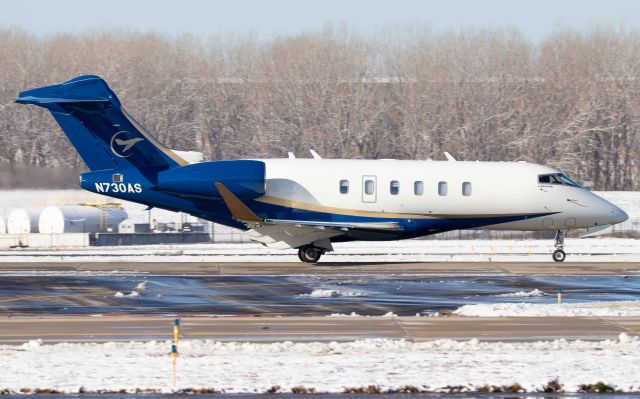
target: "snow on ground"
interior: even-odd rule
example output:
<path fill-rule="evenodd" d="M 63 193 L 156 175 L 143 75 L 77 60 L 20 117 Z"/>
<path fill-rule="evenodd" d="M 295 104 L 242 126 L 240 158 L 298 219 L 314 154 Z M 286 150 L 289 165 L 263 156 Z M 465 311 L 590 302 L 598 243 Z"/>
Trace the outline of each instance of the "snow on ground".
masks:
<path fill-rule="evenodd" d="M 324 298 L 347 297 L 359 297 L 366 296 L 365 293 L 350 291 L 339 290 L 327 289 L 314 289 L 311 293 L 307 294 L 300 294 L 296 297 L 311 298 Z"/>
<path fill-rule="evenodd" d="M 327 317 L 350 317 L 363 318 L 361 317 L 368 318 L 373 317 L 392 318 L 396 318 L 399 316 L 391 311 L 384 314 L 377 316 L 365 315 L 361 315 L 355 312 L 351 312 L 350 314 L 338 313 L 333 313 L 326 316 Z"/>
<path fill-rule="evenodd" d="M 464 391 L 474 391 L 485 386 L 507 386 L 518 382 L 527 392 L 539 391 L 552 380 L 557 380 L 566 392 L 577 392 L 582 384 L 594 384 L 601 381 L 623 391 L 640 391 L 640 339 L 621 334 L 619 339 L 593 342 L 561 340 L 523 343 L 489 343 L 476 340 L 464 341 L 440 340 L 416 343 L 400 340 L 365 340 L 340 343 L 227 343 L 205 340 L 185 340 L 180 342 L 180 354 L 177 362 L 176 389 L 205 388 L 228 393 L 259 393 L 274 389 L 280 392 L 290 392 L 296 386 L 321 392 L 343 392 L 349 388 L 376 386 L 383 392 L 413 387 L 422 391 L 448 391 L 455 387 Z M 134 393 L 136 389 L 172 392 L 169 342 L 67 343 L 43 345 L 37 340 L 21 345 L 0 345 L 0 356 L 3 360 L 3 371 L 0 375 L 0 390 L 19 391 L 24 388 L 47 388 L 69 393 L 80 391 L 125 390 Z"/>
<path fill-rule="evenodd" d="M 136 291 L 132 291 L 132 292 L 128 294 L 125 294 L 119 291 L 114 294 L 114 297 L 119 298 L 135 298 L 139 297 L 139 293 Z"/>
<path fill-rule="evenodd" d="M 402 241 L 338 243 L 334 245 L 335 251 L 325 254 L 320 262 L 445 262 L 449 261 L 480 262 L 492 261 L 497 262 L 550 262 L 553 249 L 553 240 L 406 240 Z M 210 244 L 138 246 L 124 247 L 92 247 L 79 249 L 38 250 L 26 248 L 0 251 L 0 255 L 5 262 L 65 262 L 69 261 L 86 262 L 113 262 L 117 261 L 136 262 L 290 262 L 300 263 L 295 250 L 282 250 L 270 249 L 256 243 L 243 243 L 231 244 L 214 243 Z M 640 241 L 635 239 L 607 238 L 566 239 L 567 262 L 627 262 L 640 261 Z"/>
<path fill-rule="evenodd" d="M 542 291 L 538 289 L 533 289 L 535 290 L 527 291 L 521 291 L 510 293 L 498 294 L 494 296 L 498 297 L 541 297 L 547 295 L 547 294 Z"/>
<path fill-rule="evenodd" d="M 465 305 L 452 312 L 460 316 L 487 317 L 601 317 L 624 316 L 640 316 L 640 301 L 604 301 L 598 302 L 551 304 L 517 303 L 500 303 L 478 304 Z"/>

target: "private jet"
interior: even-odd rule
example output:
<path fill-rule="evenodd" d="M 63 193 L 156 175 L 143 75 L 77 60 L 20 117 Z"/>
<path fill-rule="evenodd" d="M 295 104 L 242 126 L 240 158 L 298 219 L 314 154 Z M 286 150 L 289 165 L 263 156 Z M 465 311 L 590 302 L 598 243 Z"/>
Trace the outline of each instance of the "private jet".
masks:
<path fill-rule="evenodd" d="M 243 230 L 248 237 L 270 248 L 297 249 L 300 261 L 315 264 L 327 251 L 333 251 L 333 243 L 358 240 L 369 241 L 410 239 L 460 229 L 491 230 L 552 231 L 556 233 L 552 259 L 557 262 L 565 261 L 564 240 L 567 230 L 578 229 L 594 232 L 627 220 L 628 216 L 624 211 L 583 187 L 559 169 L 525 162 L 481 162 L 457 161 L 448 153 L 446 161 L 322 159 L 314 150 L 311 158 L 297 158 L 292 154 L 282 159 L 252 159 L 204 161 L 200 152 L 172 150 L 166 147 L 125 110 L 116 95 L 99 76 L 80 76 L 61 84 L 33 89 L 19 93 L 16 103 L 36 105 L 48 109 L 90 170 L 80 175 L 80 186 L 88 191 L 167 210 L 185 212 L 206 220 Z"/>

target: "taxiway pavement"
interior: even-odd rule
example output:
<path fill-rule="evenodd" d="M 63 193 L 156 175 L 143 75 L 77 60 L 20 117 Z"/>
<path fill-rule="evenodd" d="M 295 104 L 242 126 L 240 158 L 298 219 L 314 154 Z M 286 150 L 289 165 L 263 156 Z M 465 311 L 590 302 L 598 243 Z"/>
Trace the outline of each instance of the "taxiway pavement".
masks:
<path fill-rule="evenodd" d="M 420 341 L 439 339 L 469 340 L 475 338 L 484 341 L 527 341 L 550 340 L 561 338 L 591 340 L 616 339 L 622 333 L 640 336 L 640 317 L 516 317 L 491 318 L 481 317 L 454 317 L 437 318 L 419 317 L 233 317 L 211 318 L 186 317 L 181 319 L 183 339 L 208 339 L 220 341 L 271 342 L 288 341 L 299 342 L 322 341 L 345 341 L 380 338 Z M 94 317 L 36 317 L 0 318 L 0 344 L 18 344 L 41 338 L 44 343 L 169 340 L 173 337 L 173 317 L 110 316 Z"/>
<path fill-rule="evenodd" d="M 562 275 L 566 276 L 583 275 L 632 275 L 640 273 L 640 262 L 566 262 L 562 263 L 548 262 L 378 262 L 356 262 L 334 263 L 329 262 L 310 265 L 298 262 L 75 262 L 71 261 L 59 262 L 45 262 L 8 262 L 0 263 L 0 272 L 42 271 L 47 272 L 111 272 L 115 271 L 141 273 L 159 275 L 288 275 L 311 274 L 327 275 L 338 274 L 406 274 L 439 275 L 474 275 L 497 274 L 528 275 Z"/>

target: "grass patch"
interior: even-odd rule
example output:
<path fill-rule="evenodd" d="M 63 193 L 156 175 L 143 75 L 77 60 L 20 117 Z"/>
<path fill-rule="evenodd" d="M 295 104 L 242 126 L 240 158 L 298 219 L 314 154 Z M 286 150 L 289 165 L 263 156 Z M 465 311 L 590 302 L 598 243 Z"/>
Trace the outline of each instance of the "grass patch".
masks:
<path fill-rule="evenodd" d="M 612 386 L 600 381 L 594 384 L 584 384 L 579 386 L 579 392 L 590 393 L 615 393 L 616 389 Z"/>
<path fill-rule="evenodd" d="M 370 385 L 366 387 L 348 387 L 344 388 L 343 393 L 348 394 L 377 394 L 381 393 L 381 390 L 379 386 L 374 385 Z"/>
<path fill-rule="evenodd" d="M 315 388 L 308 388 L 301 386 L 296 386 L 291 389 L 291 392 L 295 394 L 315 394 L 316 392 Z"/>

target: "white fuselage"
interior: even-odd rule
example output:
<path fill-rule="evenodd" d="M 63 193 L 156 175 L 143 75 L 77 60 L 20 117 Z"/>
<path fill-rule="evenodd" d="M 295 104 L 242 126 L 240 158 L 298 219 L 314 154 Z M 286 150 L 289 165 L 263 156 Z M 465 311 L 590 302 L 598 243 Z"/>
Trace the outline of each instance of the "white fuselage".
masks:
<path fill-rule="evenodd" d="M 301 159 L 266 159 L 266 196 L 257 201 L 299 209 L 337 214 L 372 217 L 411 218 L 415 217 L 456 218 L 472 217 L 489 218 L 493 216 L 530 214 L 539 216 L 505 223 L 483 225 L 483 229 L 539 230 L 564 230 L 620 223 L 628 218 L 621 209 L 583 188 L 569 185 L 539 183 L 539 175 L 563 173 L 550 167 L 522 162 L 489 162 L 373 160 Z M 348 181 L 348 189 L 344 189 L 344 181 Z M 466 182 L 466 195 L 462 191 Z"/>

